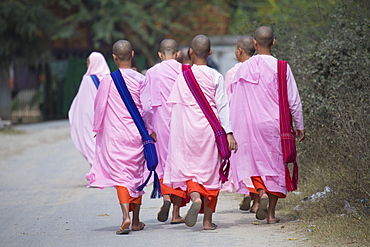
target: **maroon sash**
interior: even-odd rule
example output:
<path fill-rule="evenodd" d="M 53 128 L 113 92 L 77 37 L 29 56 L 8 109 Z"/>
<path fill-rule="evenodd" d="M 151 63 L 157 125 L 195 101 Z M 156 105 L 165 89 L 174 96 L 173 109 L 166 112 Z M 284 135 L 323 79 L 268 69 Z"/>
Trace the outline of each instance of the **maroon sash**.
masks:
<path fill-rule="evenodd" d="M 292 119 L 289 107 L 287 91 L 287 82 L 286 78 L 287 68 L 287 61 L 278 60 L 278 76 L 279 106 L 280 124 L 281 146 L 282 146 L 283 160 L 285 164 L 285 169 L 286 187 L 288 191 L 293 191 L 297 189 L 298 179 L 298 166 L 296 162 L 297 151 L 296 150 L 296 133 L 292 125 Z M 291 179 L 288 163 L 294 163 L 293 172 L 293 176 Z"/>
<path fill-rule="evenodd" d="M 215 136 L 216 143 L 218 150 L 220 157 L 221 155 L 222 161 L 219 170 L 220 179 L 222 183 L 228 181 L 229 170 L 230 168 L 230 163 L 229 159 L 231 155 L 231 152 L 228 147 L 228 143 L 226 134 L 219 121 L 212 109 L 204 94 L 201 89 L 189 65 L 183 65 L 182 68 L 184 77 L 187 84 L 190 90 L 197 102 L 208 121 L 214 132 Z"/>

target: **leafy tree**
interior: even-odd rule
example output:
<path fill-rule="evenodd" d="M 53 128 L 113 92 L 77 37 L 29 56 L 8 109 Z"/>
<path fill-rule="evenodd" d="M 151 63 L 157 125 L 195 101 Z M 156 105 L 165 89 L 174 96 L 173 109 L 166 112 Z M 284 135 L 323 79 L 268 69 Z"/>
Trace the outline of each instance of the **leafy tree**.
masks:
<path fill-rule="evenodd" d="M 181 1 L 159 0 L 155 1 L 149 0 L 125 1 L 115 0 L 107 0 L 103 1 L 95 0 L 87 4 L 92 16 L 91 25 L 93 35 L 94 46 L 97 47 L 103 43 L 110 44 L 119 39 L 126 39 L 130 41 L 141 54 L 145 56 L 148 60 L 149 65 L 154 65 L 157 59 L 158 46 L 160 41 L 174 33 L 184 33 L 188 34 L 198 25 L 197 18 L 202 14 L 207 16 L 207 12 L 199 12 L 209 5 L 213 5 L 221 16 L 226 16 L 226 11 L 223 10 L 223 1 Z M 204 28 L 203 31 L 208 32 Z"/>
<path fill-rule="evenodd" d="M 348 222 L 340 234 L 336 235 L 329 241 L 356 241 L 361 245 L 368 245 L 369 239 L 367 235 L 369 228 L 370 173 L 369 172 L 370 156 L 368 151 L 370 134 L 368 127 L 370 123 L 370 74 L 369 70 L 370 60 L 370 22 L 369 18 L 370 2 L 353 0 L 312 1 L 306 0 L 297 1 L 281 0 L 274 12 L 271 22 L 266 24 L 272 25 L 275 30 L 277 42 L 273 50 L 278 58 L 285 59 L 289 61 L 296 78 L 301 94 L 304 111 L 306 135 L 306 139 L 300 146 L 300 162 L 301 188 L 316 192 L 327 185 L 335 192 L 315 203 L 302 203 L 303 209 L 300 216 L 309 221 L 318 220 L 311 215 L 319 216 L 327 221 L 334 220 L 338 214 L 346 215 L 340 220 Z M 351 211 L 345 210 L 345 205 L 350 205 Z M 326 237 L 332 235 L 326 233 Z"/>
<path fill-rule="evenodd" d="M 59 38 L 69 38 L 77 34 L 77 26 L 82 22 L 89 18 L 89 15 L 81 0 L 64 0 L 60 1 L 52 0 L 3 0 L 0 3 L 0 52 L 1 57 L 0 66 L 7 66 L 14 62 L 25 62 L 31 64 L 35 64 L 50 60 L 51 56 L 50 51 L 53 41 Z"/>
<path fill-rule="evenodd" d="M 93 48 L 110 47 L 117 39 L 126 39 L 133 43 L 135 49 L 141 55 L 145 56 L 148 61 L 149 66 L 154 65 L 157 60 L 158 43 L 164 38 L 173 37 L 183 44 L 187 44 L 195 34 L 203 33 L 208 35 L 223 34 L 228 31 L 229 9 L 228 1 L 222 0 L 179 1 L 159 0 L 154 1 L 148 0 L 129 1 L 111 0 L 63 0 L 59 1 L 53 0 L 5 0 L 0 2 L 0 47 L 2 75 L 1 84 L 2 100 L 7 100 L 0 102 L 3 114 L 6 109 L 10 109 L 10 95 L 8 83 L 8 66 L 13 63 L 24 62 L 28 64 L 37 64 L 44 63 L 51 58 L 51 47 L 56 46 L 68 49 L 75 45 L 86 44 L 84 48 Z M 8 110 L 5 118 L 11 118 Z"/>
<path fill-rule="evenodd" d="M 308 119 L 307 126 L 311 131 L 307 146 L 302 151 L 303 157 L 308 161 L 311 153 L 317 153 L 320 161 L 310 161 L 310 163 L 320 166 L 323 161 L 331 164 L 321 168 L 333 175 L 329 177 L 321 176 L 322 180 L 338 191 L 338 200 L 347 200 L 361 208 L 360 198 L 369 198 L 369 183 L 370 179 L 369 168 L 370 157 L 368 150 L 368 141 L 370 133 L 367 127 L 370 123 L 370 85 L 369 80 L 370 48 L 370 21 L 366 11 L 370 6 L 364 3 L 360 4 L 356 1 L 343 2 L 338 0 L 336 7 L 329 15 L 330 27 L 329 31 L 322 37 L 315 50 L 307 54 L 298 65 L 301 72 L 302 88 L 305 99 L 305 112 Z M 319 141 L 322 145 L 313 145 L 312 140 Z"/>
<path fill-rule="evenodd" d="M 45 62 L 51 58 L 50 48 L 52 40 L 61 37 L 68 38 L 74 33 L 73 26 L 67 24 L 69 20 L 64 20 L 58 17 L 52 11 L 48 6 L 52 5 L 60 9 L 71 8 L 69 1 L 25 0 L 4 0 L 0 2 L 0 96 L 0 117 L 7 119 L 11 119 L 11 103 L 9 83 L 9 66 L 13 63 L 19 63 L 36 64 Z M 79 3 L 79 1 L 70 1 L 72 2 Z"/>
<path fill-rule="evenodd" d="M 263 1 L 265 5 L 254 9 L 251 13 L 249 6 L 242 1 L 233 1 L 238 3 L 234 12 L 243 19 L 233 20 L 234 32 L 242 32 L 253 33 L 256 26 L 262 24 L 271 26 L 275 29 L 276 42 L 273 51 L 277 58 L 288 60 L 295 76 L 299 88 L 304 111 L 306 139 L 302 144 L 298 144 L 299 150 L 300 178 L 300 190 L 308 196 L 329 186 L 333 192 L 315 202 L 301 202 L 301 198 L 297 200 L 301 207 L 299 213 L 302 219 L 314 224 L 321 230 L 326 241 L 338 244 L 352 242 L 368 247 L 370 240 L 368 236 L 369 228 L 370 190 L 370 155 L 369 151 L 370 99 L 370 34 L 370 1 L 346 0 L 312 1 L 307 0 L 282 0 L 278 1 Z M 330 231 L 327 226 L 336 221 L 340 221 L 341 230 Z M 320 225 L 320 220 L 325 221 L 326 225 Z"/>

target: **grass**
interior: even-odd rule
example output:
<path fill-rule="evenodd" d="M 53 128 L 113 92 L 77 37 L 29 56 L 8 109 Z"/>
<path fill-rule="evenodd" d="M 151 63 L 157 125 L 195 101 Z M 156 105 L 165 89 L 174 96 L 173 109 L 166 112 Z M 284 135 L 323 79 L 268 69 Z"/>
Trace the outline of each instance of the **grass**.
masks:
<path fill-rule="evenodd" d="M 302 193 L 298 195 L 293 193 L 289 193 L 286 199 L 280 200 L 278 204 L 279 213 L 289 220 L 298 220 L 302 223 L 298 225 L 304 233 L 305 232 L 315 246 L 370 246 L 370 209 L 364 202 L 361 208 L 348 207 L 345 202 L 339 202 L 336 199 L 338 193 L 330 193 L 314 201 L 307 200 L 312 194 L 312 188 L 303 185 L 299 188 Z"/>
<path fill-rule="evenodd" d="M 14 129 L 10 127 L 11 128 L 8 128 L 0 129 L 0 134 L 11 135 L 20 135 L 25 133 L 25 131 L 22 131 Z"/>

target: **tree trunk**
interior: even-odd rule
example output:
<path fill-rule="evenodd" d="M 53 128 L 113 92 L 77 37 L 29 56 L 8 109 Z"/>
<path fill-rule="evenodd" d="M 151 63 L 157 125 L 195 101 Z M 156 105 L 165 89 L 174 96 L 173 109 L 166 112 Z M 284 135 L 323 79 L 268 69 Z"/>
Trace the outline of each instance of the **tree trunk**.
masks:
<path fill-rule="evenodd" d="M 0 116 L 2 120 L 11 120 L 11 93 L 9 83 L 9 68 L 7 67 L 0 67 Z"/>

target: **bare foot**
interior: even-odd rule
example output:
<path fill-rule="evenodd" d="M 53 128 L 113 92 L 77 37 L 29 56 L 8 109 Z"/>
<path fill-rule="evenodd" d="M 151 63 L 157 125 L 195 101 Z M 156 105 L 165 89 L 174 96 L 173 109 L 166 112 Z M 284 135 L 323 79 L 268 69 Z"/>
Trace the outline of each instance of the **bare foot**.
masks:
<path fill-rule="evenodd" d="M 255 213 L 258 209 L 259 205 L 259 203 L 254 200 L 252 206 L 250 210 L 251 213 Z"/>
<path fill-rule="evenodd" d="M 140 222 L 136 225 L 132 225 L 132 231 L 136 231 L 143 230 L 145 226 L 146 225 L 142 222 Z"/>
<path fill-rule="evenodd" d="M 203 225 L 204 230 L 215 230 L 218 226 L 214 223 L 209 224 L 211 225 L 206 224 L 208 225 Z"/>
<path fill-rule="evenodd" d="M 273 224 L 281 222 L 280 221 L 280 219 L 278 218 L 268 218 L 267 220 L 267 224 Z"/>
<path fill-rule="evenodd" d="M 126 234 L 126 232 L 128 233 L 129 231 L 129 227 L 131 223 L 130 219 L 126 219 L 125 221 L 124 219 L 121 225 L 120 230 L 119 228 L 116 232 L 116 234 Z"/>
<path fill-rule="evenodd" d="M 173 217 L 171 223 L 172 224 L 176 224 L 185 223 L 185 219 L 183 217 L 179 216 L 175 217 Z"/>

